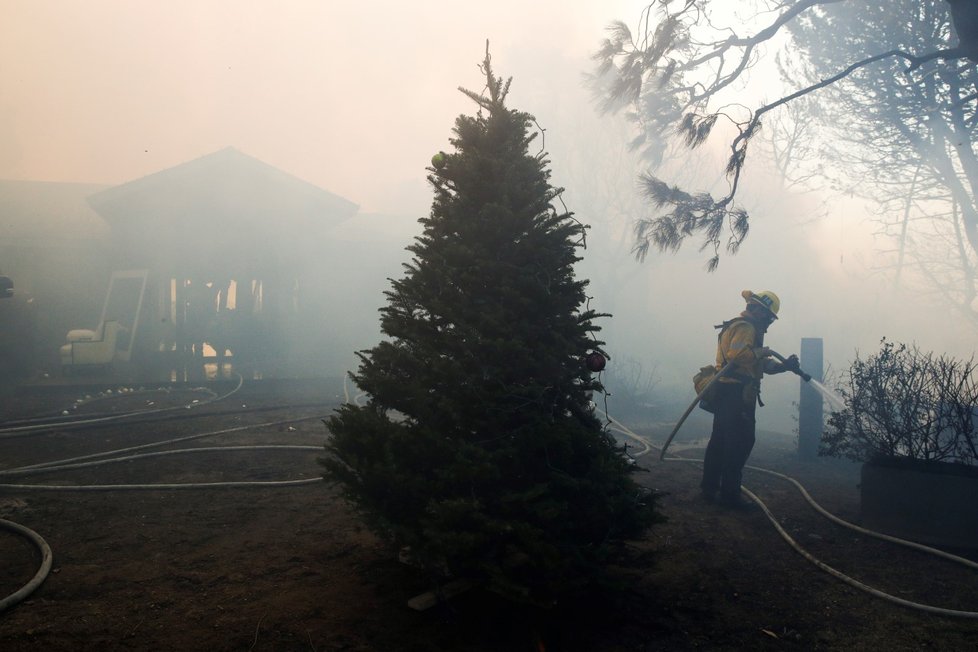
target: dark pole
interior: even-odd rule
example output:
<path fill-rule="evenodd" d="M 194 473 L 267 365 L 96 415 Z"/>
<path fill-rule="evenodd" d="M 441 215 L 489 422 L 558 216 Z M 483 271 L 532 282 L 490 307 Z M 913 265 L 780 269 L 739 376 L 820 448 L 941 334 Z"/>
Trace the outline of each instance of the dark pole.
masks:
<path fill-rule="evenodd" d="M 813 459 L 817 457 L 817 453 L 823 431 L 823 396 L 809 383 L 800 381 L 799 422 L 799 441 L 798 448 L 799 456 L 804 459 Z M 823 338 L 802 338 L 800 349 L 800 367 L 810 374 L 815 381 L 821 382 L 823 378 Z"/>

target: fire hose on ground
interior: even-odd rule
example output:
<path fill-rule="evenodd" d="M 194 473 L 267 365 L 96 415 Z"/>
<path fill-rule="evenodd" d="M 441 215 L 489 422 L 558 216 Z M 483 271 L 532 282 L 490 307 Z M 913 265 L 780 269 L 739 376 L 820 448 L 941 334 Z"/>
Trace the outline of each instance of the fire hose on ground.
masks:
<path fill-rule="evenodd" d="M 38 570 L 30 581 L 18 590 L 0 600 L 0 613 L 24 600 L 38 588 L 46 578 L 51 570 L 53 559 L 52 551 L 46 541 L 34 531 L 24 526 L 5 519 L 0 519 L 0 528 L 20 535 L 28 539 L 40 552 L 42 560 Z"/>
<path fill-rule="evenodd" d="M 321 419 L 321 415 L 316 415 L 235 427 L 201 433 L 178 438 L 99 453 L 20 467 L 0 470 L 0 478 L 76 469 L 166 455 L 211 452 L 281 449 L 290 450 L 322 450 L 322 446 L 284 445 L 264 445 L 190 448 L 132 454 L 118 457 L 119 453 L 127 453 L 191 440 L 254 429 L 289 424 L 312 419 Z M 232 481 L 224 482 L 92 485 L 60 485 L 0 484 L 0 490 L 41 491 L 102 491 L 125 490 L 162 490 L 259 487 L 282 487 L 322 483 L 321 477 L 290 480 L 268 481 Z M 41 554 L 41 564 L 32 579 L 16 591 L 0 599 L 0 613 L 22 602 L 40 586 L 51 571 L 54 556 L 47 542 L 38 534 L 29 528 L 5 519 L 0 519 L 0 528 L 28 539 Z M 239 383 L 231 392 L 208 401 L 212 402 L 226 398 L 241 388 L 240 377 Z M 43 429 L 42 423 L 28 428 L 35 433 Z M 150 411 L 157 412 L 192 407 L 188 406 Z M 92 419 L 79 419 L 80 423 L 89 424 Z M 127 413 L 117 418 L 131 416 L 138 413 Z M 22 434 L 24 429 L 18 428 L 16 434 Z M 59 423 L 58 428 L 71 424 Z M 112 421 L 114 417 L 99 420 Z"/>
<path fill-rule="evenodd" d="M 948 609 L 907 600 L 878 590 L 842 573 L 816 558 L 799 545 L 781 525 L 760 498 L 745 487 L 743 491 L 757 504 L 784 540 L 796 551 L 823 571 L 860 590 L 898 605 L 937 615 L 978 620 L 978 612 Z M 0 475 L 20 475 L 83 467 L 164 454 L 176 454 L 200 451 L 213 451 L 214 447 L 198 449 L 183 449 L 94 461 L 89 461 L 94 458 L 241 430 L 292 422 L 300 419 L 237 427 L 102 453 L 1 471 Z M 321 482 L 321 477 L 308 479 L 262 482 L 237 482 L 131 485 L 18 485 L 0 484 L 0 488 L 27 490 L 68 491 L 140 489 L 167 489 L 260 486 L 285 486 Z M 863 534 L 915 549 L 978 570 L 978 563 L 934 548 L 863 528 L 833 515 L 818 504 L 799 482 L 789 476 L 762 467 L 748 466 L 746 468 L 779 477 L 795 485 L 809 504 L 822 515 L 837 524 Z M 35 532 L 18 524 L 0 518 L 0 527 L 28 538 L 41 553 L 42 561 L 39 570 L 24 587 L 0 600 L 0 612 L 21 602 L 42 584 L 51 569 L 52 553 L 47 543 Z M 698 460 L 677 457 L 665 458 L 665 450 L 689 414 L 701 399 L 704 389 L 683 415 L 661 448 L 659 459 L 668 462 L 702 463 Z M 614 429 L 642 445 L 643 450 L 633 455 L 635 459 L 646 454 L 653 448 L 646 440 L 606 414 Z M 320 449 L 312 446 L 259 446 L 255 448 L 271 448 Z M 709 383 L 715 382 L 723 373 L 723 368 Z M 804 372 L 791 369 L 807 380 Z M 236 451 L 253 447 L 230 447 Z M 777 356 L 783 363 L 784 358 Z"/>
<path fill-rule="evenodd" d="M 797 552 L 817 567 L 844 582 L 864 592 L 898 605 L 937 615 L 978 620 L 978 611 L 954 610 L 916 602 L 892 595 L 861 582 L 841 572 L 818 559 L 802 547 L 781 525 L 762 500 L 745 486 L 742 491 L 757 504 L 782 538 Z M 950 553 L 918 543 L 860 527 L 830 513 L 817 503 L 799 482 L 791 477 L 769 469 L 749 465 L 745 468 L 775 476 L 791 483 L 797 488 L 808 503 L 821 515 L 835 523 L 859 533 L 920 551 L 967 567 L 978 571 L 978 563 Z M 730 367 L 729 362 L 716 374 L 696 397 L 683 414 L 660 448 L 659 461 L 696 463 L 702 465 L 702 460 L 674 457 L 666 458 L 665 453 L 679 429 L 710 388 Z M 640 443 L 644 449 L 631 456 L 637 458 L 650 452 L 653 447 L 644 439 L 610 416 L 605 414 L 610 423 L 615 426 L 615 430 Z M 795 366 L 787 370 L 794 372 L 807 382 L 811 380 L 811 376 Z M 772 351 L 772 355 L 782 362 L 787 362 L 784 357 Z"/>

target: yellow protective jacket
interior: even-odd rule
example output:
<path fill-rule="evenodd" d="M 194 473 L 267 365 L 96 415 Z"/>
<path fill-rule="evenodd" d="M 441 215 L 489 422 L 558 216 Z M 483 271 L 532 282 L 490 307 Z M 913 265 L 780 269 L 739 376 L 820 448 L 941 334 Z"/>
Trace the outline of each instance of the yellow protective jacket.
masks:
<path fill-rule="evenodd" d="M 728 363 L 732 364 L 729 370 L 720 378 L 719 382 L 731 383 L 736 382 L 758 386 L 770 360 L 757 357 L 754 350 L 763 346 L 763 333 L 759 331 L 753 322 L 742 315 L 717 327 L 722 329 L 718 339 L 716 358 L 716 364 L 718 371 Z"/>

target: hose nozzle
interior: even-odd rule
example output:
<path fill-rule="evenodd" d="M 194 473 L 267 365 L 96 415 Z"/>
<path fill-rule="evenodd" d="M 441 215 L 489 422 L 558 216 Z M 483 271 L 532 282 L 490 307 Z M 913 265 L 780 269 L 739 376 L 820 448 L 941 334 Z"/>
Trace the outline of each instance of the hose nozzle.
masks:
<path fill-rule="evenodd" d="M 790 371 L 801 377 L 805 382 L 809 382 L 812 378 L 811 375 L 800 369 L 797 356 L 793 355 L 786 359 L 784 356 L 772 350 L 771 354 L 783 364 L 786 370 Z"/>

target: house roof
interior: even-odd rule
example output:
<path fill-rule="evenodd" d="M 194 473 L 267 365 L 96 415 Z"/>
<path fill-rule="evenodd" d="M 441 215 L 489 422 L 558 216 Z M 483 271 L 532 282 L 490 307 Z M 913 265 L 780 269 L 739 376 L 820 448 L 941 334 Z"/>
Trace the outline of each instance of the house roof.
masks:
<path fill-rule="evenodd" d="M 315 243 L 327 238 L 331 228 L 357 214 L 358 205 L 229 147 L 208 155 L 102 191 L 88 197 L 88 202 L 111 226 L 118 247 L 130 252 L 130 263 L 142 266 L 207 270 L 232 269 L 236 275 L 245 267 L 252 273 L 258 273 L 257 268 L 294 267 L 293 258 L 311 255 Z M 202 259 L 224 257 L 224 263 L 203 264 Z"/>
<path fill-rule="evenodd" d="M 353 216 L 359 208 L 356 204 L 243 153 L 231 146 L 211 154 L 96 193 L 88 198 L 90 205 L 113 226 L 129 222 L 151 223 L 163 221 L 172 226 L 174 221 L 197 225 L 204 222 L 235 228 L 252 225 L 274 225 L 275 230 L 307 227 L 314 224 L 332 226 Z"/>

